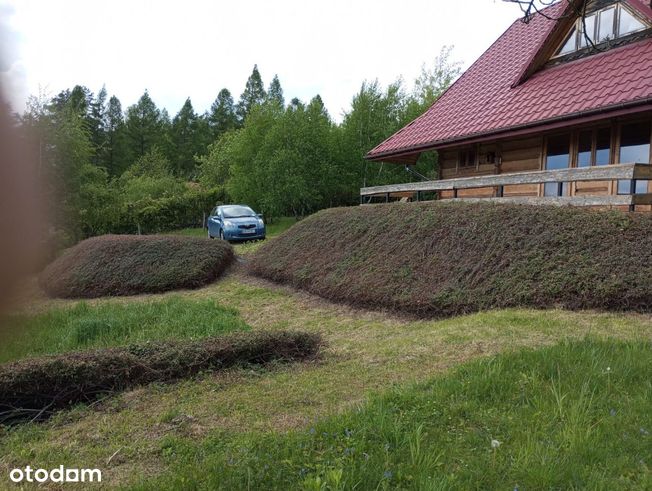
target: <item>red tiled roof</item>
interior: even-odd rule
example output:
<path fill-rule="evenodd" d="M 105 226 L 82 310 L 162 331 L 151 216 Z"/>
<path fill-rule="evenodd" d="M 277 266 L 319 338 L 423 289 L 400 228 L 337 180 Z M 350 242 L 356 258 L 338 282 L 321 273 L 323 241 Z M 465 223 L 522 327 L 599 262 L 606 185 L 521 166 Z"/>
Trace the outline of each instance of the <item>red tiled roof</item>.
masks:
<path fill-rule="evenodd" d="M 517 21 L 421 116 L 403 128 L 369 152 L 367 157 L 373 159 L 387 158 L 482 136 L 567 118 L 579 117 L 591 112 L 620 108 L 624 105 L 652 102 L 652 39 L 647 39 L 574 61 L 543 69 L 536 73 L 519 85 L 515 84 L 552 33 L 558 22 L 537 14 L 528 24 Z M 627 0 L 631 5 L 648 18 L 652 18 L 652 9 L 640 0 Z M 563 1 L 546 9 L 550 17 L 558 17 L 568 3 Z"/>

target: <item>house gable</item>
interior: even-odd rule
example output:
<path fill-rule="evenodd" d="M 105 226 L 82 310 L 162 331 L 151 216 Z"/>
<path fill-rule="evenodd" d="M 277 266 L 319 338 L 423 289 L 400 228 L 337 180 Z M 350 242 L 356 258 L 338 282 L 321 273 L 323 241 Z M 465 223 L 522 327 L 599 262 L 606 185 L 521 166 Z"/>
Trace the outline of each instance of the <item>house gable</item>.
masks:
<path fill-rule="evenodd" d="M 568 1 L 566 9 L 553 18 L 557 23 L 539 49 L 514 82 L 513 87 L 523 83 L 535 73 L 543 68 L 589 56 L 652 36 L 652 9 L 638 0 L 592 0 L 587 2 Z"/>

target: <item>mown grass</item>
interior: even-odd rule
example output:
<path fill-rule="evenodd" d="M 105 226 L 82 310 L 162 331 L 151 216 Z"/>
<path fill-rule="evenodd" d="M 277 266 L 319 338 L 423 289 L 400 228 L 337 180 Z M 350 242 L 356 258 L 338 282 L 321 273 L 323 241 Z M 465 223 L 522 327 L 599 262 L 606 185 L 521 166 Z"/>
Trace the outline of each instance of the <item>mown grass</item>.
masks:
<path fill-rule="evenodd" d="M 218 462 L 227 452 L 236 455 L 241 442 L 276 441 L 282 446 L 289 431 L 304 436 L 326 419 L 355 414 L 354 408 L 385 393 L 424 382 L 470 360 L 487 358 L 502 352 L 513 353 L 527 347 L 549 346 L 565 339 L 576 340 L 588 335 L 604 340 L 634 340 L 648 343 L 652 337 L 652 322 L 648 316 L 555 310 L 544 311 L 515 309 L 488 312 L 442 320 L 408 320 L 334 304 L 234 274 L 206 288 L 174 294 L 190 300 L 218 300 L 220 305 L 240 311 L 243 320 L 255 330 L 301 330 L 321 334 L 327 344 L 320 363 L 281 366 L 273 370 L 237 369 L 217 374 L 209 374 L 170 385 L 152 384 L 111 398 L 92 408 L 81 406 L 61 413 L 45 424 L 27 424 L 0 432 L 0 484 L 10 469 L 38 462 L 40 466 L 84 466 L 102 468 L 105 487 L 132 486 L 142 476 L 149 478 L 170 473 L 174 455 L 179 454 L 184 477 L 204 473 L 204 463 Z M 187 459 L 195 451 L 201 458 L 193 471 Z M 144 298 L 128 297 L 119 301 L 126 304 L 141 303 Z M 170 293 L 144 297 L 146 301 L 167 299 Z M 95 300 L 94 305 L 113 304 L 116 300 Z M 192 480 L 181 489 L 192 489 Z"/>
<path fill-rule="evenodd" d="M 198 339 L 230 332 L 250 329 L 235 309 L 221 306 L 214 300 L 187 299 L 180 296 L 171 296 L 161 300 L 153 300 L 127 303 L 114 301 L 93 305 L 83 301 L 71 307 L 57 308 L 34 316 L 22 315 L 11 318 L 6 321 L 13 333 L 0 344 L 0 363 L 37 355 L 61 353 L 92 348 L 122 346 L 152 341 L 175 339 Z"/>
<path fill-rule="evenodd" d="M 137 489 L 493 489 L 649 489 L 652 484 L 652 412 L 652 342 L 572 341 L 538 350 L 526 350 L 469 363 L 425 384 L 397 389 L 375 398 L 360 408 L 285 435 L 273 434 L 215 435 L 199 445 L 187 438 L 170 436 L 161 441 L 161 450 L 170 469 L 157 480 L 141 483 Z"/>

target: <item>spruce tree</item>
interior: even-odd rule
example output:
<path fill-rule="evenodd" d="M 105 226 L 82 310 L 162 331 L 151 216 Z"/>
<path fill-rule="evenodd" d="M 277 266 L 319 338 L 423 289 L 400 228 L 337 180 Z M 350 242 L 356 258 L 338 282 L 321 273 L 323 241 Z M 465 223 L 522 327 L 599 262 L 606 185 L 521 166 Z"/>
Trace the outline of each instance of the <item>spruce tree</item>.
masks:
<path fill-rule="evenodd" d="M 228 89 L 224 88 L 219 92 L 217 97 L 211 106 L 208 117 L 208 121 L 213 141 L 226 132 L 238 126 L 238 119 L 236 115 L 233 97 Z"/>
<path fill-rule="evenodd" d="M 132 162 L 143 156 L 155 146 L 160 144 L 162 139 L 162 130 L 163 122 L 161 117 L 161 113 L 146 90 L 137 103 L 129 107 L 126 114 L 126 131 L 130 157 Z"/>
<path fill-rule="evenodd" d="M 255 64 L 252 73 L 248 79 L 243 93 L 241 94 L 236 111 L 240 125 L 241 123 L 242 125 L 253 107 L 264 102 L 266 98 L 266 94 L 261 76 L 256 65 Z"/>
<path fill-rule="evenodd" d="M 130 163 L 127 161 L 124 117 L 121 104 L 119 100 L 116 96 L 112 96 L 109 100 L 104 117 L 104 126 L 106 133 L 106 144 L 102 156 L 102 164 L 107 170 L 110 176 L 119 176 L 126 170 Z"/>
<path fill-rule="evenodd" d="M 267 96 L 267 100 L 274 102 L 280 105 L 280 107 L 284 107 L 285 103 L 283 92 L 278 76 L 279 75 L 275 75 L 268 89 Z"/>
<path fill-rule="evenodd" d="M 102 165 L 102 157 L 107 141 L 107 135 L 105 126 L 107 106 L 106 105 L 107 92 L 104 85 L 96 96 L 91 101 L 88 113 L 89 128 L 91 140 L 95 150 L 92 160 L 93 164 L 98 165 Z"/>
<path fill-rule="evenodd" d="M 171 141 L 173 149 L 173 165 L 175 173 L 180 176 L 188 177 L 192 176 L 195 165 L 194 156 L 199 150 L 196 140 L 196 133 L 198 129 L 198 118 L 193 108 L 190 98 L 188 98 L 177 115 L 172 119 L 171 134 Z"/>

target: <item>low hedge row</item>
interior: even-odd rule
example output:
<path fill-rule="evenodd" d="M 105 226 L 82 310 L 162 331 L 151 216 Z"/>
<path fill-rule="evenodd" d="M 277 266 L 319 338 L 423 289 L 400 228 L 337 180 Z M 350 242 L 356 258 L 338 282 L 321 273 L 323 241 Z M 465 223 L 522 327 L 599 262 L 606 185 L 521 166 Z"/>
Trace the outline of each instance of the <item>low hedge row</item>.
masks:
<path fill-rule="evenodd" d="M 164 382 L 189 377 L 206 370 L 217 370 L 239 365 L 254 364 L 264 364 L 276 361 L 296 361 L 316 357 L 321 345 L 320 335 L 300 332 L 281 332 L 253 332 L 236 334 L 190 342 L 160 342 L 117 348 L 111 348 L 49 356 L 17 361 L 0 366 L 0 422 L 10 422 L 34 417 L 43 418 L 55 411 L 75 404 L 94 401 L 98 396 L 153 382 Z"/>
<path fill-rule="evenodd" d="M 134 295 L 200 287 L 212 282 L 223 272 L 234 259 L 233 248 L 226 241 L 209 241 L 203 238 L 175 236 L 150 236 L 106 235 L 85 240 L 67 250 L 43 271 L 39 279 L 40 285 L 50 296 L 60 298 L 92 298 L 104 296 Z"/>
<path fill-rule="evenodd" d="M 255 275 L 296 286 L 330 299 L 373 308 L 389 309 L 425 317 L 444 317 L 491 309 L 514 307 L 588 309 L 651 312 L 652 305 L 652 213 L 630 213 L 563 207 L 475 203 L 477 204 L 441 202 L 363 206 L 325 210 L 303 220 L 278 238 L 264 245 L 250 258 L 249 269 Z"/>

